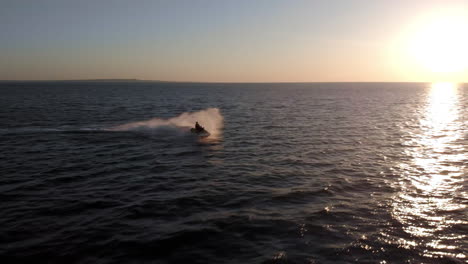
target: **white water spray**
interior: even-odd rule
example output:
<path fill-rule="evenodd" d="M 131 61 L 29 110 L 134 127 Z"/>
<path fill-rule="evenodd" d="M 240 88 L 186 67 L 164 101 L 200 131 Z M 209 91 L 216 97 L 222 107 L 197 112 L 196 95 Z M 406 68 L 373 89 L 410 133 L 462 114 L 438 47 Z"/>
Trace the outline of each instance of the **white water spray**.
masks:
<path fill-rule="evenodd" d="M 183 128 L 187 128 L 194 127 L 196 120 L 214 137 L 219 136 L 223 127 L 223 116 L 218 108 L 209 108 L 207 109 L 195 112 L 187 112 L 183 113 L 179 116 L 168 119 L 154 118 L 149 120 L 133 122 L 113 127 L 108 130 L 115 131 L 123 131 L 141 129 L 154 129 L 168 127 Z"/>

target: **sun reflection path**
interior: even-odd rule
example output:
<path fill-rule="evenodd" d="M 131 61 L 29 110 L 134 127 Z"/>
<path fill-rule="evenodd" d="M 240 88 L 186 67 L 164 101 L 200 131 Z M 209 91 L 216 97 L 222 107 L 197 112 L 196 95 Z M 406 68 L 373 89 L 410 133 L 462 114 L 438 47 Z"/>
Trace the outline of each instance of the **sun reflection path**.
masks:
<path fill-rule="evenodd" d="M 404 231 L 412 237 L 416 238 L 419 244 L 425 248 L 423 256 L 436 257 L 447 256 L 466 259 L 466 255 L 462 253 L 463 249 L 457 248 L 452 241 L 463 241 L 468 236 L 450 232 L 450 227 L 454 225 L 463 225 L 468 223 L 463 217 L 454 217 L 457 212 L 462 215 L 466 205 L 460 201 L 467 198 L 466 190 L 463 190 L 464 178 L 464 163 L 466 159 L 466 152 L 462 143 L 464 135 L 463 128 L 463 121 L 461 116 L 462 106 L 459 100 L 459 90 L 457 85 L 449 83 L 440 83 L 432 85 L 428 95 L 425 109 L 417 130 L 409 131 L 412 139 L 407 145 L 412 146 L 405 152 L 413 160 L 399 165 L 403 173 L 400 185 L 401 190 L 393 200 L 393 217 L 402 224 Z"/>

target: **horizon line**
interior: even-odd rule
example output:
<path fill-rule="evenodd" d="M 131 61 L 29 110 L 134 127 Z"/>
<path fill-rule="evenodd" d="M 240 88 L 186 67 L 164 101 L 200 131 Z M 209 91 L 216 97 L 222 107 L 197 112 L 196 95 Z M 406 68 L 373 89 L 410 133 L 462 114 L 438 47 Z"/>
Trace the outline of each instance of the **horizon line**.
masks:
<path fill-rule="evenodd" d="M 0 80 L 0 82 L 6 83 L 7 82 L 18 82 L 16 83 L 25 82 L 149 82 L 172 83 L 192 83 L 215 84 L 272 84 L 279 83 L 277 84 L 286 83 L 296 84 L 315 83 L 438 83 L 442 82 L 463 84 L 468 82 L 437 81 L 241 81 L 237 82 L 229 81 L 182 81 L 160 80 L 154 80 L 131 78 L 104 78 L 102 79 L 71 79 L 31 80 L 17 80 L 13 79 L 7 80 Z"/>

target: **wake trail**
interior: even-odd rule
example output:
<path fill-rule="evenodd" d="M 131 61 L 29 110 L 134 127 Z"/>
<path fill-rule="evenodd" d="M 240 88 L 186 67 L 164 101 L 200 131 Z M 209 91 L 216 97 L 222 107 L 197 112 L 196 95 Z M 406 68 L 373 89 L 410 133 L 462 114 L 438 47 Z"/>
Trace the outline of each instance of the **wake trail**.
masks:
<path fill-rule="evenodd" d="M 167 119 L 159 118 L 154 118 L 147 120 L 128 123 L 112 127 L 106 130 L 115 131 L 145 130 L 151 130 L 176 128 L 187 129 L 193 127 L 197 121 L 214 137 L 219 136 L 223 127 L 224 118 L 218 108 L 208 108 L 203 110 L 195 112 L 185 112 L 176 117 Z"/>

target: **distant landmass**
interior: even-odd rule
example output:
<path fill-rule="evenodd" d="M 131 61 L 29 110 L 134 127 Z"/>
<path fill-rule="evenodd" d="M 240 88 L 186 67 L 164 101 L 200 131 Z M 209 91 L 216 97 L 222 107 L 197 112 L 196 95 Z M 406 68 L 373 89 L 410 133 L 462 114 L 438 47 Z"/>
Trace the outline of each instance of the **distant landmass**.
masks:
<path fill-rule="evenodd" d="M 83 79 L 81 80 L 68 80 L 71 81 L 80 81 L 101 82 L 128 82 L 141 81 L 143 80 L 135 79 Z M 157 79 L 156 81 L 158 81 Z"/>
<path fill-rule="evenodd" d="M 0 80 L 0 82 L 129 82 L 148 81 L 157 82 L 161 82 L 163 81 L 155 80 L 149 80 L 129 79 L 78 79 L 76 80 Z"/>

